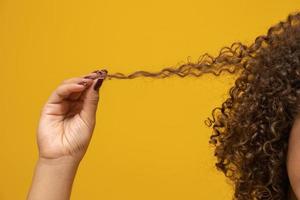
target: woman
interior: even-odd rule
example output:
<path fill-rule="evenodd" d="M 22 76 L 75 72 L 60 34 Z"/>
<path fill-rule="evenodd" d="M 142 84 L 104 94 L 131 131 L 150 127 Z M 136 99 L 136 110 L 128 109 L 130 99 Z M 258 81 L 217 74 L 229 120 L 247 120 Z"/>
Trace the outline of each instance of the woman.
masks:
<path fill-rule="evenodd" d="M 267 35 L 258 36 L 253 44 L 247 46 L 240 43 L 235 43 L 230 47 L 222 48 L 219 55 L 215 58 L 205 53 L 198 63 L 188 63 L 176 68 L 166 68 L 156 73 L 138 71 L 126 76 L 121 73 L 109 74 L 104 70 L 95 72 L 83 77 L 74 78 L 64 81 L 52 94 L 42 110 L 38 131 L 39 157 L 28 199 L 59 200 L 69 199 L 73 180 L 78 166 L 86 151 L 95 126 L 95 120 L 99 97 L 98 90 L 105 78 L 131 79 L 141 76 L 157 78 L 164 78 L 174 75 L 185 77 L 189 75 L 198 77 L 204 73 L 212 73 L 218 77 L 223 70 L 232 73 L 242 72 L 230 90 L 229 97 L 221 106 L 214 109 L 212 113 L 213 119 L 208 118 L 206 124 L 214 129 L 209 142 L 215 147 L 215 155 L 217 159 L 216 168 L 220 170 L 233 182 L 234 190 L 233 198 L 239 200 L 258 200 L 272 199 L 277 200 L 300 199 L 300 40 L 300 13 L 289 14 L 286 22 L 280 22 L 269 29 Z"/>

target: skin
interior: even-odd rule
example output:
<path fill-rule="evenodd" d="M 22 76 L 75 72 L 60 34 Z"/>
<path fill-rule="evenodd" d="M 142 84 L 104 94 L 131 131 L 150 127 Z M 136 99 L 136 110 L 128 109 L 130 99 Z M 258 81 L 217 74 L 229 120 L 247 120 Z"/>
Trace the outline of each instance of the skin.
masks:
<path fill-rule="evenodd" d="M 70 198 L 73 181 L 78 167 L 87 149 L 92 136 L 95 125 L 96 115 L 99 99 L 99 91 L 93 88 L 97 85 L 99 86 L 99 82 L 97 83 L 97 78 L 105 79 L 105 75 L 98 73 L 90 73 L 87 78 L 79 77 L 73 78 L 63 81 L 51 95 L 42 110 L 37 131 L 37 140 L 39 151 L 39 157 L 35 169 L 32 182 L 27 199 L 30 200 L 65 200 Z"/>
<path fill-rule="evenodd" d="M 69 79 L 62 82 L 50 96 L 43 108 L 41 114 L 37 131 L 37 139 L 39 151 L 39 157 L 35 169 L 32 182 L 27 199 L 30 200 L 66 200 L 70 199 L 73 182 L 78 168 L 85 154 L 91 139 L 95 127 L 96 115 L 99 99 L 99 91 L 93 89 L 97 84 L 97 77 L 105 78 L 105 74 L 92 73 L 88 75 L 89 78 L 78 77 Z M 300 115 L 294 122 L 293 127 L 290 134 L 287 161 L 287 167 L 289 178 L 291 183 L 290 196 L 290 200 L 295 200 L 300 199 L 300 153 L 299 149 L 300 145 Z"/>
<path fill-rule="evenodd" d="M 300 116 L 295 119 L 289 138 L 288 150 L 287 159 L 287 168 L 289 179 L 291 183 L 291 192 L 292 200 L 295 199 L 300 199 L 300 149 L 299 151 L 300 143 Z"/>

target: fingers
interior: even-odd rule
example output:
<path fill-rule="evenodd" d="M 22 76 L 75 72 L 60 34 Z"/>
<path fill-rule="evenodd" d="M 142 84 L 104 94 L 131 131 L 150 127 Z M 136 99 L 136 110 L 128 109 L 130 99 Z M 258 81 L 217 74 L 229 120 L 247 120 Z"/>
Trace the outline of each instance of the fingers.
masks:
<path fill-rule="evenodd" d="M 82 77 L 77 77 L 64 80 L 50 96 L 48 99 L 48 103 L 53 103 L 51 104 L 59 103 L 66 99 L 71 100 L 77 100 L 81 95 L 84 90 L 93 84 L 93 80 L 99 77 L 100 77 L 100 75 L 99 70 L 96 71 L 91 73 L 86 76 Z"/>
<path fill-rule="evenodd" d="M 95 80 L 93 79 L 99 78 L 102 73 L 101 71 L 97 70 L 93 72 L 84 76 L 80 77 L 76 77 L 64 80 L 62 83 L 62 84 L 73 83 L 78 83 L 82 81 L 91 80 Z"/>
<path fill-rule="evenodd" d="M 107 73 L 107 71 L 106 70 L 102 70 L 99 72 L 99 76 L 97 79 L 93 80 L 93 84 L 87 89 L 82 97 L 83 99 L 83 107 L 81 112 L 81 116 L 86 120 L 92 122 L 96 121 L 95 120 L 97 110 L 99 99 L 99 90 L 102 84 L 106 77 Z"/>
<path fill-rule="evenodd" d="M 84 78 L 85 80 L 88 79 L 94 80 L 100 77 L 101 75 L 102 77 L 102 71 L 97 70 L 81 78 Z M 79 93 L 75 93 L 71 94 L 69 98 L 68 99 L 68 100 L 75 101 L 79 99 L 82 95 L 83 92 L 77 92 Z M 77 81 L 75 80 L 79 78 L 72 78 L 74 79 L 70 79 L 65 82 L 70 82 L 75 81 Z M 91 85 L 86 86 L 88 87 Z M 80 77 L 79 80 L 80 82 Z M 104 71 L 106 71 L 105 69 Z"/>
<path fill-rule="evenodd" d="M 87 79 L 92 80 L 93 80 L 99 77 L 100 75 L 101 74 L 97 71 L 99 70 L 96 71 L 82 77 L 78 77 L 67 79 L 62 82 L 63 84 L 70 83 L 79 83 L 79 82 L 87 80 Z"/>
<path fill-rule="evenodd" d="M 88 80 L 81 78 L 74 78 L 72 79 L 66 80 L 65 83 L 66 84 L 70 83 L 74 81 L 78 83 L 86 86 L 87 89 L 92 83 L 92 80 Z M 67 99 L 68 100 L 73 101 L 77 101 L 81 96 L 84 91 L 79 91 L 81 92 L 75 92 L 70 95 Z"/>
<path fill-rule="evenodd" d="M 50 96 L 48 100 L 48 104 L 49 103 L 53 104 L 60 103 L 64 100 L 68 98 L 72 93 L 78 92 L 82 92 L 86 87 L 85 85 L 77 83 L 71 83 L 67 84 L 63 84 L 59 86 L 58 87 Z"/>
<path fill-rule="evenodd" d="M 97 71 L 94 71 L 91 73 L 83 77 L 83 78 L 95 80 L 94 79 L 99 78 L 99 76 L 100 76 L 102 72 L 99 70 L 95 70 Z"/>
<path fill-rule="evenodd" d="M 72 100 L 81 100 L 82 106 L 81 105 L 80 115 L 82 119 L 89 123 L 93 124 L 95 123 L 96 115 L 99 99 L 99 90 L 107 74 L 107 70 L 102 70 L 100 71 L 98 70 L 88 75 L 83 77 L 71 78 L 63 81 L 61 85 L 58 86 L 56 90 L 52 92 L 52 93 L 48 99 L 47 104 L 61 104 L 67 101 Z"/>

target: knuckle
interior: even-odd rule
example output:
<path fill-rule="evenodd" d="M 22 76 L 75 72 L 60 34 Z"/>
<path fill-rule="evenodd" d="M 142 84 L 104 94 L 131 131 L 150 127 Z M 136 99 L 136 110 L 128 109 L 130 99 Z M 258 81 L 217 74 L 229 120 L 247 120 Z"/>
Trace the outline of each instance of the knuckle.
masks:
<path fill-rule="evenodd" d="M 56 95 L 61 96 L 62 96 L 62 95 L 66 89 L 62 86 L 64 85 L 62 85 L 58 87 L 54 92 Z"/>
<path fill-rule="evenodd" d="M 97 104 L 99 100 L 99 96 L 97 95 L 94 96 L 87 99 L 85 100 L 92 104 Z"/>

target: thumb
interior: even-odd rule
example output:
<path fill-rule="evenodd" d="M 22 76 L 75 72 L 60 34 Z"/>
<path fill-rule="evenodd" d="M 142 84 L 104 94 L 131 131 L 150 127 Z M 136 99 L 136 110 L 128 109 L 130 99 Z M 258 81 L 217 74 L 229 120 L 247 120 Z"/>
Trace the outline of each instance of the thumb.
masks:
<path fill-rule="evenodd" d="M 95 121 L 96 115 L 99 99 L 99 91 L 102 84 L 107 74 L 107 70 L 102 70 L 100 71 L 96 72 L 100 74 L 99 78 L 95 79 L 92 84 L 87 90 L 84 96 L 83 101 L 83 106 L 81 111 L 81 115 L 86 122 L 91 123 L 93 124 Z"/>

